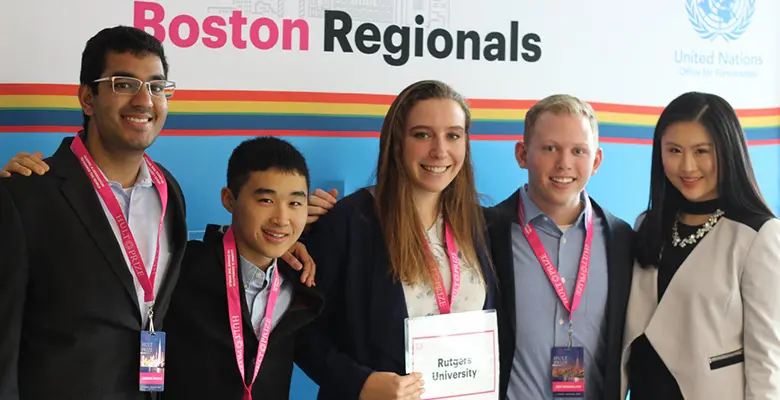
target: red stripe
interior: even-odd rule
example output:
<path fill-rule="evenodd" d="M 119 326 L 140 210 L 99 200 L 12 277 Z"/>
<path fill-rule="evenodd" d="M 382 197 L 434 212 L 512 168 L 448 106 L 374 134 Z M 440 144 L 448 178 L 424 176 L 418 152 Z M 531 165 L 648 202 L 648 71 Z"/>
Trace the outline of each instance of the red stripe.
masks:
<path fill-rule="evenodd" d="M 602 143 L 628 144 L 635 144 L 652 145 L 653 140 L 651 139 L 626 138 L 609 137 L 599 136 L 599 142 Z"/>
<path fill-rule="evenodd" d="M 763 139 L 761 140 L 749 140 L 747 141 L 748 145 L 752 146 L 763 145 L 776 145 L 780 144 L 780 139 Z"/>
<path fill-rule="evenodd" d="M 476 109 L 499 109 L 522 110 L 526 110 L 532 107 L 537 102 L 534 100 L 522 100 L 500 99 L 468 99 L 469 107 Z"/>
<path fill-rule="evenodd" d="M 60 95 L 77 96 L 78 85 L 58 84 L 13 84 L 5 83 L 0 85 L 0 95 Z"/>
<path fill-rule="evenodd" d="M 389 95 L 361 93 L 333 93 L 311 92 L 221 90 L 178 90 L 171 101 L 258 101 L 281 102 L 306 102 L 390 105 L 396 95 Z M 52 95 L 75 96 L 79 85 L 71 84 L 0 83 L 0 95 Z M 472 108 L 479 109 L 496 109 L 523 110 L 531 108 L 537 100 L 483 99 L 470 99 L 469 103 Z M 596 111 L 658 116 L 662 111 L 664 107 L 615 104 L 611 103 L 590 102 Z M 747 109 L 736 110 L 739 117 L 752 117 L 775 116 L 780 115 L 780 106 L 771 108 Z"/>
<path fill-rule="evenodd" d="M 739 117 L 773 117 L 780 116 L 780 107 L 775 108 L 759 109 L 739 109 L 735 110 Z"/>
<path fill-rule="evenodd" d="M 217 91 L 195 90 L 181 90 L 175 92 L 172 101 L 256 101 L 279 102 L 306 102 L 350 104 L 362 104 L 389 105 L 391 104 L 395 96 L 390 95 L 368 94 L 332 93 L 310 92 L 259 91 L 231 91 L 221 90 Z"/>
<path fill-rule="evenodd" d="M 192 130 L 170 129 L 164 129 L 160 134 L 166 136 L 296 136 L 319 137 L 340 137 L 363 138 L 379 138 L 379 132 L 361 131 L 329 131 L 307 130 L 243 130 L 239 129 L 229 130 Z"/>
<path fill-rule="evenodd" d="M 0 126 L 0 133 L 75 133 L 81 128 L 75 126 Z"/>

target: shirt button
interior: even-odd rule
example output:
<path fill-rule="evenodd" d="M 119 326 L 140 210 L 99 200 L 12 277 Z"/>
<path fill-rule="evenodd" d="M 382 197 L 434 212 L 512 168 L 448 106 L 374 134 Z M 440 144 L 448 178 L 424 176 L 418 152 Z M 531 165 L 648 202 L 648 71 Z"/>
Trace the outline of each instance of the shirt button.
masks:
<path fill-rule="evenodd" d="M 562 238 L 561 242 L 563 243 L 561 244 L 566 244 L 567 241 L 566 238 Z"/>
<path fill-rule="evenodd" d="M 565 277 L 561 277 L 561 280 L 564 284 L 566 281 Z"/>
<path fill-rule="evenodd" d="M 561 318 L 559 321 L 559 324 L 562 325 L 564 324 L 564 319 Z"/>
<path fill-rule="evenodd" d="M 255 278 L 259 279 L 261 278 L 261 274 L 262 273 L 258 272 L 255 274 Z"/>
<path fill-rule="evenodd" d="M 548 217 L 543 217 L 544 222 L 545 221 L 548 221 L 549 220 Z"/>

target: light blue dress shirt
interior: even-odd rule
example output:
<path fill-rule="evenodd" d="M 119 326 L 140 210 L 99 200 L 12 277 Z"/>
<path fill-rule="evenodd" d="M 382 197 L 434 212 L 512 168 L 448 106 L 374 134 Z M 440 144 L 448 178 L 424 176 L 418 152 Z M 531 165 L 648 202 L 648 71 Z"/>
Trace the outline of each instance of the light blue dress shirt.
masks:
<path fill-rule="evenodd" d="M 147 163 L 142 161 L 137 178 L 133 186 L 129 188 L 123 188 L 119 182 L 113 181 L 108 181 L 108 185 L 111 189 L 126 219 L 137 245 L 148 276 L 150 275 L 157 246 L 158 231 L 162 209 L 161 199 L 158 190 L 153 184 Z M 144 292 L 130 263 L 122 243 L 119 227 L 99 194 L 95 191 L 118 243 L 133 280 L 140 310 L 143 330 L 147 328 L 148 316 L 148 306 L 144 300 Z M 173 212 L 167 208 L 160 240 L 160 251 L 154 285 L 155 298 L 167 274 L 171 256 L 170 230 L 172 226 L 171 220 Z"/>
<path fill-rule="evenodd" d="M 243 257 L 240 257 L 240 266 L 245 292 L 246 301 L 251 317 L 251 321 L 256 337 L 260 338 L 260 332 L 268 301 L 270 294 L 271 280 L 274 275 L 278 273 L 276 259 L 266 271 L 263 271 L 247 260 Z M 280 292 L 274 310 L 272 321 L 272 331 L 289 307 L 293 298 L 294 290 L 291 283 L 285 279 L 283 275 L 279 274 L 281 281 Z"/>
<path fill-rule="evenodd" d="M 508 399 L 537 399 L 544 400 L 553 399 L 551 373 L 551 349 L 556 346 L 566 346 L 568 339 L 569 313 L 561 302 L 522 231 L 517 218 L 511 228 L 515 284 L 516 318 L 516 346 L 508 390 Z M 594 230 L 588 279 L 579 307 L 575 310 L 573 320 L 573 346 L 584 346 L 586 400 L 601 400 L 603 388 L 603 370 L 606 359 L 606 306 L 608 285 L 607 258 L 603 219 L 594 214 Z M 564 286 L 571 302 L 585 239 L 585 212 L 581 213 L 572 227 L 563 230 L 529 198 L 525 189 L 521 187 L 520 192 L 523 201 L 526 218 L 535 228 L 552 262 L 563 279 Z"/>

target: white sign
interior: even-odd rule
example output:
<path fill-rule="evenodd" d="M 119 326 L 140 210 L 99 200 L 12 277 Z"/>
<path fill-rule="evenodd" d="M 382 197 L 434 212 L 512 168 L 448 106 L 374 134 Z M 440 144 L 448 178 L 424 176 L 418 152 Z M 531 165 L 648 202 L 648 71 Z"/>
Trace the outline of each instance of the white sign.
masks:
<path fill-rule="evenodd" d="M 405 323 L 406 335 L 406 373 L 419 372 L 423 374 L 425 392 L 421 398 L 429 400 L 466 398 L 476 400 L 498 400 L 499 359 L 498 336 L 496 311 L 484 311 L 468 312 L 407 319 Z"/>

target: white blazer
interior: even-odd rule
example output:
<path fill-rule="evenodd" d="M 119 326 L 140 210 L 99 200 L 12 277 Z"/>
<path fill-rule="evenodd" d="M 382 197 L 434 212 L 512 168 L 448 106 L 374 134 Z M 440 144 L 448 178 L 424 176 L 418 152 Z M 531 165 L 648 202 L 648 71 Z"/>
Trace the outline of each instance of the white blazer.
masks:
<path fill-rule="evenodd" d="M 644 333 L 677 382 L 686 400 L 739 400 L 780 400 L 780 220 L 772 219 L 755 228 L 724 216 L 709 233 L 703 237 L 677 271 L 659 303 L 657 299 L 657 268 L 643 268 L 635 263 L 627 312 L 623 343 L 621 399 L 625 399 L 628 388 L 627 364 L 633 341 Z"/>

